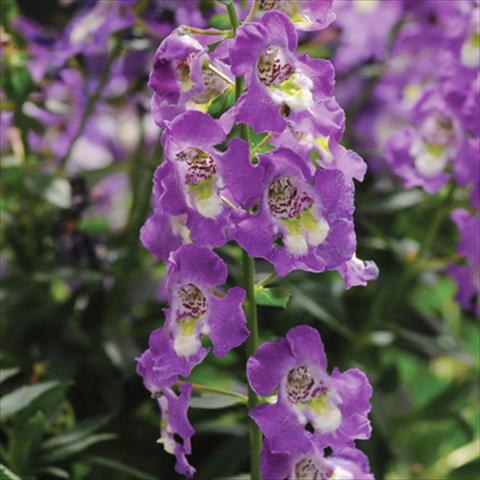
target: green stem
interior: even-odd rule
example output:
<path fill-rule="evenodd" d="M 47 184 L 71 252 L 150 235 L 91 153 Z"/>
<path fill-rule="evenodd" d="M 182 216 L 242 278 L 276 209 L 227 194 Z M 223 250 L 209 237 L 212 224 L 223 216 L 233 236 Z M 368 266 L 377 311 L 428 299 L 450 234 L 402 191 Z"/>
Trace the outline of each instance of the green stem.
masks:
<path fill-rule="evenodd" d="M 219 394 L 233 397 L 238 398 L 242 400 L 242 402 L 247 403 L 247 397 L 240 393 L 231 390 L 215 387 L 213 387 L 201 384 L 190 383 L 191 382 L 178 381 L 176 386 L 180 386 L 185 383 L 189 383 L 191 385 L 193 390 L 210 393 L 215 393 Z"/>
<path fill-rule="evenodd" d="M 245 22 L 249 22 L 253 20 L 254 17 L 260 6 L 260 0 L 254 0 L 254 2 L 246 18 L 245 17 Z"/>
<path fill-rule="evenodd" d="M 93 93 L 89 97 L 82 115 L 79 126 L 69 145 L 68 150 L 60 160 L 59 162 L 62 168 L 65 166 L 76 142 L 82 134 L 86 125 L 88 119 L 93 112 L 96 102 L 99 100 L 103 90 L 109 78 L 112 67 L 115 60 L 120 54 L 122 47 L 122 36 L 120 34 L 115 37 L 115 42 L 97 85 Z"/>
<path fill-rule="evenodd" d="M 224 3 L 225 7 L 226 7 L 232 29 L 232 34 L 235 38 L 237 29 L 240 25 L 240 21 L 239 21 L 237 12 L 236 7 L 232 0 L 229 1 Z"/>
<path fill-rule="evenodd" d="M 243 286 L 246 291 L 245 309 L 247 318 L 247 323 L 250 333 L 246 346 L 247 354 L 248 359 L 255 354 L 258 343 L 258 326 L 257 309 L 255 295 L 255 262 L 254 258 L 250 257 L 246 251 L 242 250 L 242 271 Z M 249 417 L 250 461 L 250 476 L 251 480 L 260 480 L 260 453 L 262 445 L 262 435 L 256 423 Z M 237 29 L 240 24 L 234 3 L 231 1 L 225 5 L 229 16 L 233 35 L 235 37 Z M 249 385 L 248 392 L 248 406 L 250 410 L 256 407 L 259 403 L 259 398 L 255 391 Z M 242 94 L 244 89 L 244 81 L 243 77 L 235 77 L 235 94 L 237 101 Z M 239 136 L 249 144 L 249 134 L 247 125 L 240 123 Z"/>
<path fill-rule="evenodd" d="M 247 324 L 250 331 L 250 335 L 247 341 L 246 349 L 248 358 L 255 354 L 258 343 L 258 328 L 257 309 L 255 297 L 255 262 L 254 258 L 250 257 L 246 251 L 242 250 L 243 285 L 247 293 L 246 304 L 245 308 L 247 316 Z M 250 455 L 251 480 L 260 480 L 260 475 L 259 462 L 262 443 L 262 435 L 256 423 L 249 417 Z M 259 403 L 259 397 L 249 385 L 248 392 L 248 406 L 250 410 L 256 407 Z"/>
<path fill-rule="evenodd" d="M 231 33 L 230 32 L 229 30 L 207 30 L 188 26 L 186 29 L 189 33 L 200 35 L 213 36 L 227 36 Z"/>

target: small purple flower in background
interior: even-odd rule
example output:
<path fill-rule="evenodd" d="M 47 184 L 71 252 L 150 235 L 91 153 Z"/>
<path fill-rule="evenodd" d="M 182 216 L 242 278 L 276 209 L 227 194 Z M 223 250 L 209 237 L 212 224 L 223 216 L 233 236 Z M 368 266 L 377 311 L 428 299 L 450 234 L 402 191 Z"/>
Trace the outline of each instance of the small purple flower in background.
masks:
<path fill-rule="evenodd" d="M 177 396 L 172 389 L 165 385 L 163 381 L 158 378 L 155 371 L 155 362 L 150 350 L 147 350 L 137 361 L 137 372 L 143 379 L 145 387 L 151 392 L 153 398 L 156 398 L 161 412 L 160 429 L 161 435 L 158 442 L 163 444 L 165 451 L 176 456 L 177 459 L 175 468 L 178 473 L 191 477 L 195 474 L 195 469 L 189 465 L 185 455 L 191 454 L 191 445 L 190 440 L 195 431 L 188 420 L 187 413 L 192 388 L 190 384 L 183 384 L 180 388 L 180 395 Z M 181 441 L 176 439 L 180 437 Z M 175 383 L 176 379 L 172 381 Z"/>
<path fill-rule="evenodd" d="M 379 270 L 375 262 L 368 260 L 366 261 L 360 260 L 355 254 L 351 259 L 340 266 L 337 270 L 343 279 L 346 289 L 349 289 L 355 286 L 366 286 L 369 281 L 376 280 L 379 274 Z"/>
<path fill-rule="evenodd" d="M 317 448 L 312 441 L 309 451 L 301 454 L 279 453 L 273 453 L 270 447 L 270 442 L 265 440 L 261 456 L 261 470 L 262 478 L 266 480 L 300 480 L 304 479 L 331 480 L 374 480 L 374 476 L 370 471 L 368 460 L 364 453 L 357 449 L 348 448 L 335 455 L 324 456 L 323 449 Z"/>
<path fill-rule="evenodd" d="M 285 275 L 295 269 L 300 269 L 319 272 L 337 267 L 351 258 L 355 250 L 355 236 L 352 219 L 353 211 L 353 183 L 336 170 L 317 170 L 313 176 L 308 167 L 302 159 L 288 149 L 279 149 L 274 152 L 259 156 L 260 166 L 264 168 L 263 192 L 257 212 L 238 214 L 235 235 L 236 241 L 252 256 L 264 258 L 271 262 L 279 275 Z"/>
<path fill-rule="evenodd" d="M 42 153 L 48 157 L 59 159 L 67 152 L 73 138 L 78 129 L 87 99 L 85 88 L 85 80 L 77 70 L 65 67 L 59 74 L 58 78 L 47 86 L 40 96 L 40 102 L 29 101 L 24 104 L 23 109 L 24 113 L 40 122 L 45 129 L 42 133 L 30 130 L 28 139 L 33 151 Z"/>
<path fill-rule="evenodd" d="M 61 67 L 70 58 L 80 53 L 83 55 L 98 55 L 108 52 L 109 42 L 111 35 L 121 30 L 131 27 L 135 21 L 134 13 L 128 8 L 133 7 L 134 3 L 129 0 L 118 0 L 114 2 L 106 1 L 98 1 L 93 8 L 86 8 L 81 10 L 69 23 L 65 29 L 62 37 L 58 39 L 58 46 L 62 48 L 56 48 L 52 55 L 54 65 Z"/>
<path fill-rule="evenodd" d="M 356 65 L 369 59 L 382 60 L 386 53 L 387 42 L 391 29 L 401 16 L 403 5 L 403 0 L 390 0 L 386 1 L 376 0 L 337 0 L 334 4 L 334 10 L 337 15 L 336 23 L 341 29 L 340 42 L 334 57 L 334 65 L 339 72 L 343 72 Z"/>
<path fill-rule="evenodd" d="M 245 295 L 244 290 L 238 287 L 231 288 L 225 293 L 215 288 L 226 283 L 228 272 L 226 265 L 217 255 L 207 248 L 194 245 L 185 245 L 172 254 L 169 261 L 166 285 L 170 299 L 170 306 L 166 311 L 165 332 L 171 342 L 175 356 L 186 358 L 201 355 L 208 350 L 201 346 L 200 337 L 204 335 L 209 337 L 213 345 L 213 351 L 216 356 L 223 357 L 232 349 L 242 344 L 249 335 L 242 306 Z"/>
<path fill-rule="evenodd" d="M 246 23 L 238 31 L 237 37 L 232 41 L 229 49 L 232 73 L 236 76 L 245 76 L 248 91 L 243 94 L 235 108 L 237 121 L 249 124 L 258 132 L 281 132 L 286 128 L 287 120 L 282 114 L 288 111 L 306 113 L 321 122 L 325 122 L 323 118 L 328 109 L 324 106 L 333 102 L 334 69 L 330 62 L 318 59 L 311 59 L 306 56 L 298 57 L 294 53 L 297 46 L 297 33 L 294 26 L 285 14 L 278 12 L 266 12 L 258 23 Z"/>
<path fill-rule="evenodd" d="M 217 121 L 205 114 L 195 111 L 189 111 L 180 115 L 170 124 L 163 137 L 165 162 L 156 170 L 154 194 L 156 206 L 161 212 L 175 216 L 174 222 L 186 215 L 186 227 L 190 230 L 190 239 L 203 245 L 220 246 L 228 240 L 230 234 L 228 230 L 231 215 L 237 203 L 239 207 L 250 208 L 262 190 L 263 168 L 251 164 L 247 143 L 238 139 L 231 142 L 227 151 L 223 153 L 213 147 L 226 141 L 226 135 Z M 174 236 L 176 227 L 172 224 Z"/>
<path fill-rule="evenodd" d="M 326 28 L 334 21 L 336 17 L 333 11 L 333 0 L 260 0 L 259 13 L 270 11 L 278 11 L 286 14 L 297 29 L 303 31 L 313 31 L 322 30 Z"/>
<path fill-rule="evenodd" d="M 433 194 L 447 182 L 450 176 L 445 170 L 449 162 L 453 162 L 465 145 L 465 139 L 457 119 L 441 98 L 433 91 L 429 91 L 417 103 L 412 112 L 413 127 L 409 127 L 390 138 L 386 145 L 386 158 L 395 173 L 402 177 L 406 187 L 411 188 L 419 185 L 428 193 Z"/>
<path fill-rule="evenodd" d="M 448 272 L 456 282 L 458 287 L 456 298 L 463 308 L 469 311 L 474 311 L 480 319 L 480 213 L 472 216 L 464 209 L 456 209 L 452 212 L 451 217 L 460 232 L 460 241 L 458 247 L 458 253 L 465 258 L 465 265 L 452 265 L 448 268 Z"/>
<path fill-rule="evenodd" d="M 327 363 L 320 335 L 313 327 L 299 326 L 290 330 L 285 337 L 261 345 L 247 363 L 247 372 L 249 383 L 259 395 L 266 396 L 277 393 L 277 401 L 272 404 L 262 404 L 251 411 L 250 415 L 256 421 L 269 443 L 272 453 L 288 453 L 309 454 L 313 440 L 318 448 L 331 447 L 336 453 L 347 447 L 353 447 L 355 439 L 369 439 L 371 430 L 370 423 L 367 416 L 371 408 L 369 401 L 372 393 L 372 389 L 364 373 L 357 369 L 351 369 L 341 374 L 336 368 L 330 376 L 326 371 Z M 309 424 L 313 428 L 313 433 L 306 428 Z"/>
<path fill-rule="evenodd" d="M 150 77 L 149 85 L 155 93 L 152 99 L 152 109 L 154 120 L 159 127 L 163 128 L 178 115 L 184 111 L 192 109 L 206 112 L 212 100 L 232 86 L 232 82 L 227 82 L 231 75 L 228 66 L 213 54 L 208 52 L 204 37 L 197 37 L 188 33 L 179 27 L 163 41 L 156 52 Z M 218 37 L 209 36 L 209 41 L 214 42 Z"/>

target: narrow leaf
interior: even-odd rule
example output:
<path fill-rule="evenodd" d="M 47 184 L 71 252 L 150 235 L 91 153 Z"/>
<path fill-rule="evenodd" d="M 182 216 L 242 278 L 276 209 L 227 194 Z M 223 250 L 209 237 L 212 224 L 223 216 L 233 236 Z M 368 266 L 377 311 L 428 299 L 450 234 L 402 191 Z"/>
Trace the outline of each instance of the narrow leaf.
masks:
<path fill-rule="evenodd" d="M 265 288 L 260 286 L 256 288 L 256 298 L 257 304 L 265 306 L 278 307 L 283 308 L 287 308 L 288 303 L 291 296 L 291 292 L 285 287 L 281 287 Z"/>
<path fill-rule="evenodd" d="M 211 394 L 213 395 L 208 395 L 196 397 L 191 398 L 190 403 L 190 408 L 205 409 L 220 409 L 243 403 L 241 399 L 233 396 L 224 395 L 220 394 Z"/>
<path fill-rule="evenodd" d="M 59 385 L 59 382 L 55 381 L 51 381 L 49 382 L 39 383 L 34 385 L 22 387 L 0 398 L 0 420 L 4 421 L 28 406 L 32 402 L 45 393 Z"/>
<path fill-rule="evenodd" d="M 0 383 L 4 382 L 15 375 L 20 371 L 20 368 L 16 367 L 11 367 L 13 368 L 8 368 L 0 369 Z"/>
<path fill-rule="evenodd" d="M 98 443 L 108 441 L 116 438 L 116 434 L 97 434 L 84 438 L 77 442 L 69 444 L 64 447 L 50 451 L 42 457 L 43 463 L 53 463 L 58 461 L 62 461 L 76 454 L 77 454 Z"/>
<path fill-rule="evenodd" d="M 35 414 L 16 426 L 11 445 L 12 455 L 12 465 L 15 465 L 19 470 L 21 467 L 23 473 L 35 463 L 36 453 L 38 452 L 42 438 L 44 434 L 47 424 L 46 416 L 42 411 L 38 410 Z"/>
<path fill-rule="evenodd" d="M 146 480 L 157 480 L 157 477 L 133 467 L 124 464 L 115 460 L 104 457 L 94 456 L 87 459 L 93 464 L 126 474 L 129 479 Z"/>
<path fill-rule="evenodd" d="M 0 463 L 0 478 L 3 480 L 20 480 L 22 479 L 10 470 L 4 465 Z"/>
<path fill-rule="evenodd" d="M 75 427 L 44 442 L 42 448 L 45 450 L 63 447 L 71 443 L 76 442 L 98 430 L 107 424 L 111 418 L 111 415 L 108 415 L 91 419 L 90 419 L 80 423 Z"/>
<path fill-rule="evenodd" d="M 53 477 L 67 480 L 68 478 L 69 480 L 70 476 L 68 472 L 63 469 L 56 467 L 47 467 L 45 468 L 40 470 L 41 473 L 45 473 L 49 475 L 49 477 Z"/>

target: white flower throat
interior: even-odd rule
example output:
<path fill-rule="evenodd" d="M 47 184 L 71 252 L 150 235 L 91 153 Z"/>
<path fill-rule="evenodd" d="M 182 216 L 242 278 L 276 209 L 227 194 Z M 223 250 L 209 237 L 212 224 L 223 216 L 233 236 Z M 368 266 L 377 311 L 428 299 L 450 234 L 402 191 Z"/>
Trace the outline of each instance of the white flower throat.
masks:
<path fill-rule="evenodd" d="M 267 202 L 271 214 L 278 222 L 284 232 L 283 241 L 288 251 L 293 255 L 298 256 L 305 255 L 309 247 L 314 247 L 318 246 L 326 239 L 329 229 L 327 222 L 314 211 L 314 201 L 307 191 L 298 186 L 288 177 L 282 177 L 270 183 Z"/>
<path fill-rule="evenodd" d="M 193 147 L 188 147 L 177 154 L 176 159 L 179 163 L 186 187 L 187 197 L 190 204 L 202 215 L 207 218 L 214 218 L 220 214 L 222 210 L 222 204 L 216 193 L 219 179 L 216 173 L 216 166 L 214 158 L 208 153 L 199 148 Z"/>

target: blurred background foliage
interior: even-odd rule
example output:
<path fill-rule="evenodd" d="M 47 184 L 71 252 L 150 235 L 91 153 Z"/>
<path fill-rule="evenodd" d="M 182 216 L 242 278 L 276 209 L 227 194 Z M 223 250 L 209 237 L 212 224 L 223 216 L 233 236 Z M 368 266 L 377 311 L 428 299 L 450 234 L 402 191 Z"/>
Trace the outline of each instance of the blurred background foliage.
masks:
<path fill-rule="evenodd" d="M 29 147 L 29 131 L 44 131 L 24 106 L 51 78 L 44 79 L 39 87 L 29 74 L 27 42 L 11 22 L 20 14 L 58 32 L 73 17 L 81 2 L 28 1 L 2 0 L 1 109 L 14 112 L 9 147 L 2 150 L 1 203 L 1 320 L 0 477 L 8 479 L 141 479 L 175 478 L 172 459 L 156 442 L 159 435 L 159 412 L 135 372 L 135 359 L 146 347 L 149 333 L 163 322 L 161 286 L 163 267 L 139 244 L 138 231 L 149 212 L 152 173 L 162 159 L 156 133 L 148 139 L 143 127 L 130 153 L 105 165 L 91 167 L 74 175 L 48 155 Z M 274 285 L 281 300 L 263 299 L 262 303 L 286 304 L 287 290 L 291 295 L 288 307 L 261 305 L 259 315 L 262 341 L 281 336 L 295 324 L 311 324 L 321 332 L 331 365 L 342 369 L 357 366 L 366 371 L 374 388 L 371 442 L 359 442 L 370 458 L 372 468 L 378 479 L 479 479 L 479 332 L 477 319 L 461 310 L 454 300 L 455 285 L 443 270 L 458 241 L 456 229 L 447 217 L 453 203 L 463 201 L 464 192 L 445 189 L 431 198 L 418 191 L 404 191 L 396 179 L 370 176 L 358 187 L 356 219 L 360 258 L 374 259 L 381 271 L 378 281 L 345 292 L 337 272 L 315 275 L 297 271 Z M 193 402 L 189 416 L 196 430 L 191 462 L 198 469 L 198 478 L 247 478 L 248 456 L 245 407 L 197 399 Z M 245 385 L 244 353 L 240 348 L 222 360 L 212 357 L 194 371 L 191 382 L 221 387 Z M 118 107 L 134 98 L 135 121 L 141 126 L 149 115 L 143 99 L 148 97 L 147 78 L 150 61 L 146 61 L 121 96 L 96 94 L 93 101 L 112 106 L 112 116 Z M 159 41 L 138 28 L 114 35 L 119 48 L 111 54 L 123 59 L 134 40 L 147 40 L 144 54 L 150 59 Z M 238 283 L 239 250 L 231 244 L 218 251 L 230 265 L 230 284 Z M 78 54 L 69 63 L 86 78 L 101 82 Z M 304 45 L 318 56 L 329 56 L 329 46 Z M 119 177 L 125 180 L 113 185 L 114 201 L 104 180 Z M 269 265 L 258 263 L 259 280 L 271 273 Z M 210 21 L 219 28 L 226 19 L 218 13 Z M 97 208 L 104 195 L 110 195 L 106 208 Z"/>

